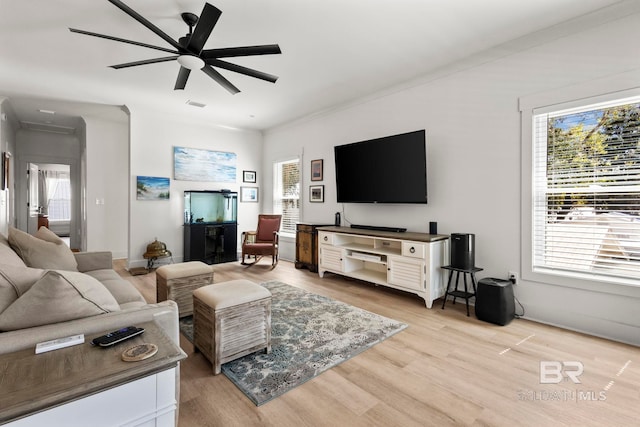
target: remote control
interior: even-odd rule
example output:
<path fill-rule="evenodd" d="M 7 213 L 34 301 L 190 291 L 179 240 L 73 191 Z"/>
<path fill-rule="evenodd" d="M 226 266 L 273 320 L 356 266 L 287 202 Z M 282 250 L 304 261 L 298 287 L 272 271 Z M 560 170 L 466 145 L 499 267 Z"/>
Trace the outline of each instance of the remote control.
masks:
<path fill-rule="evenodd" d="M 62 338 L 45 342 L 37 343 L 35 350 L 35 354 L 38 354 L 50 351 L 67 347 L 84 343 L 84 334 L 79 334 L 81 335 L 76 335 Z"/>
<path fill-rule="evenodd" d="M 102 347 L 108 347 L 141 334 L 144 332 L 144 328 L 140 328 L 132 326 L 129 326 L 106 334 L 102 336 L 96 338 L 91 341 L 92 345 L 96 345 Z"/>

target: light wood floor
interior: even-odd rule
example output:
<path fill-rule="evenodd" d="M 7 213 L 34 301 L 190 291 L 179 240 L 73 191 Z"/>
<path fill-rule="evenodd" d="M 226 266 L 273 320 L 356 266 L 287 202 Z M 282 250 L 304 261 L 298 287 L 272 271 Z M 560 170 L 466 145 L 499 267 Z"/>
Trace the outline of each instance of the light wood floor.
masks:
<path fill-rule="evenodd" d="M 443 311 L 438 300 L 432 309 L 426 309 L 422 299 L 412 295 L 328 274 L 323 279 L 305 269 L 296 270 L 291 262 L 281 261 L 273 271 L 265 258 L 258 264 L 246 269 L 237 262 L 215 265 L 214 283 L 242 277 L 256 282 L 277 280 L 315 292 L 409 324 L 407 329 L 276 399 L 259 407 L 254 406 L 224 375 L 212 376 L 210 364 L 182 337 L 181 346 L 189 356 L 181 366 L 180 426 L 404 426 L 623 426 L 640 425 L 640 348 L 630 346 L 520 319 L 502 327 L 465 316 L 464 304 L 448 305 Z M 579 377 L 580 385 L 566 379 L 559 384 L 540 384 L 540 361 L 576 361 L 584 364 L 584 372 Z M 134 283 L 151 303 L 155 301 L 155 273 L 132 277 L 124 269 L 122 260 L 115 264 L 121 275 Z"/>

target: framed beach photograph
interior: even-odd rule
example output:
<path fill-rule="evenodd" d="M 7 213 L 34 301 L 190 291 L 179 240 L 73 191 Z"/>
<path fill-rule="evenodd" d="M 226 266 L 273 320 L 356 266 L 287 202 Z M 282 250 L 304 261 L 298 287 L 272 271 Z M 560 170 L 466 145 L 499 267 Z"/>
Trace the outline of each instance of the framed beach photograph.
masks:
<path fill-rule="evenodd" d="M 310 192 L 309 193 L 309 198 L 310 202 L 317 202 L 321 203 L 324 202 L 324 185 L 314 185 L 309 187 Z"/>
<path fill-rule="evenodd" d="M 248 183 L 256 183 L 256 171 L 250 171 L 246 170 L 244 171 L 243 172 L 243 182 Z"/>
<path fill-rule="evenodd" d="M 136 196 L 137 200 L 169 200 L 170 196 L 170 179 L 162 177 L 137 176 L 137 194 Z"/>
<path fill-rule="evenodd" d="M 318 159 L 316 160 L 312 160 L 311 163 L 311 181 L 322 181 L 323 179 L 323 159 Z"/>
<path fill-rule="evenodd" d="M 259 191 L 258 187 L 240 187 L 240 202 L 253 202 L 257 203 L 259 200 Z"/>

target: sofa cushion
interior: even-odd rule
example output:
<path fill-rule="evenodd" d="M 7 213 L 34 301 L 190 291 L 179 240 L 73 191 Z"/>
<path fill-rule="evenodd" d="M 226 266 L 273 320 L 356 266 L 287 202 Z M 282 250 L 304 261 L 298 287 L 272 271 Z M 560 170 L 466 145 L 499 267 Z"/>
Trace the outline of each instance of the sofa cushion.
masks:
<path fill-rule="evenodd" d="M 31 268 L 24 266 L 6 265 L 0 264 L 0 313 L 2 312 L 22 295 L 28 291 L 34 283 L 36 283 L 44 274 L 46 270 Z"/>
<path fill-rule="evenodd" d="M 10 226 L 8 240 L 11 246 L 27 266 L 37 268 L 77 271 L 77 263 L 72 251 L 61 239 L 45 227 L 41 227 L 34 236 Z"/>
<path fill-rule="evenodd" d="M 85 272 L 85 274 L 89 275 L 97 280 L 104 285 L 113 296 L 117 302 L 121 305 L 133 302 L 145 304 L 146 302 L 144 298 L 136 288 L 134 285 L 124 279 L 113 269 L 102 269 Z"/>
<path fill-rule="evenodd" d="M 0 330 L 7 331 L 20 329 L 77 319 L 120 310 L 118 303 L 106 288 L 94 278 L 83 273 L 66 271 L 51 271 L 47 272 L 23 295 L 0 314 Z"/>
<path fill-rule="evenodd" d="M 0 234 L 0 259 L 3 264 L 13 265 L 18 266 L 26 267 L 26 265 L 22 259 L 16 253 L 11 247 L 8 240 L 4 235 Z"/>

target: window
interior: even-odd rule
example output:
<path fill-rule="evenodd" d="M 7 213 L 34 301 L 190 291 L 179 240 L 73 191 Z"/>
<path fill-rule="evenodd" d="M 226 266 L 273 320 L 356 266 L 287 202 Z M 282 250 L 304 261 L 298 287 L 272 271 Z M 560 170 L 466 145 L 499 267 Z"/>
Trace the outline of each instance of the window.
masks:
<path fill-rule="evenodd" d="M 531 262 L 533 272 L 562 275 L 587 275 L 598 280 L 609 280 L 617 278 L 633 279 L 636 285 L 640 276 L 640 97 L 563 109 L 547 108 L 533 111 L 532 218 Z"/>
<path fill-rule="evenodd" d="M 299 221 L 300 215 L 300 164 L 299 159 L 295 159 L 274 163 L 274 182 L 273 211 L 278 214 L 282 214 L 281 232 L 295 234 L 296 230 L 296 225 Z"/>
<path fill-rule="evenodd" d="M 43 213 L 48 214 L 49 221 L 69 221 L 71 217 L 71 197 L 70 178 L 68 172 L 45 170 L 39 170 L 40 177 L 39 186 L 45 200 Z"/>

